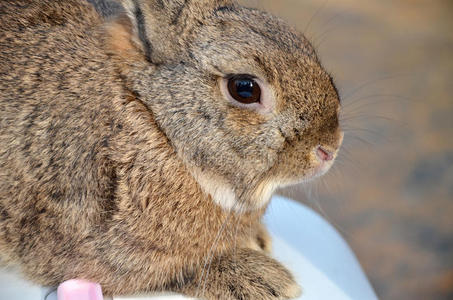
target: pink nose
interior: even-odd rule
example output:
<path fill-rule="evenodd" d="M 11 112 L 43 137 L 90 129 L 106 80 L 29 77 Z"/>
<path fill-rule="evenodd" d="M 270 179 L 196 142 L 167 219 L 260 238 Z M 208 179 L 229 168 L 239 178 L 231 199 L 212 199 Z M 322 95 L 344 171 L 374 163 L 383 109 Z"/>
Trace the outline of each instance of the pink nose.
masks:
<path fill-rule="evenodd" d="M 331 152 L 320 146 L 318 146 L 316 152 L 318 157 L 323 161 L 331 161 L 333 158 L 333 154 Z"/>

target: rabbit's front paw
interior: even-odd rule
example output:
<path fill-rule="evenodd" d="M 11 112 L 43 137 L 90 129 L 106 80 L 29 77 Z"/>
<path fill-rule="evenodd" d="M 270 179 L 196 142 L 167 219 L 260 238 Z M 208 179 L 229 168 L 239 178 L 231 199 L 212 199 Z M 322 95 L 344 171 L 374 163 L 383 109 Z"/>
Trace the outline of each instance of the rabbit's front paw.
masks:
<path fill-rule="evenodd" d="M 249 249 L 236 250 L 238 251 L 220 257 L 211 263 L 210 270 L 204 270 L 205 276 L 199 282 L 196 293 L 196 296 L 209 299 L 279 299 L 291 299 L 301 295 L 301 289 L 294 279 L 290 272 L 278 262 L 262 252 Z"/>

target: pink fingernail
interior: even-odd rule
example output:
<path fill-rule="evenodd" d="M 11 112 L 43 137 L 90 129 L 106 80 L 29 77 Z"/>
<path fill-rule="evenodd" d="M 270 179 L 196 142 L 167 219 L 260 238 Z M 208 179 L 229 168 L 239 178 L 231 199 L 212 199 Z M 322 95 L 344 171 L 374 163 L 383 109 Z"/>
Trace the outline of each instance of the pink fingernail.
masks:
<path fill-rule="evenodd" d="M 103 300 L 102 290 L 100 284 L 87 281 L 83 280 L 79 280 L 73 279 L 74 280 L 69 280 L 62 283 L 58 286 L 57 294 L 58 300 Z"/>

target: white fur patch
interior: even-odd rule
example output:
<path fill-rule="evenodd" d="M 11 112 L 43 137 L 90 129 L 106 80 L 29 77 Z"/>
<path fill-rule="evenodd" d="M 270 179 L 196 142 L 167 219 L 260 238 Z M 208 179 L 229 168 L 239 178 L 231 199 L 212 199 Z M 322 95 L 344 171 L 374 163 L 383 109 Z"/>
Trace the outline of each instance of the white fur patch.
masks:
<path fill-rule="evenodd" d="M 268 203 L 274 192 L 280 185 L 279 183 L 275 182 L 269 182 L 265 181 L 260 184 L 257 188 L 254 195 L 255 199 L 254 198 L 255 207 L 258 209 L 262 207 L 266 204 Z"/>
<path fill-rule="evenodd" d="M 198 169 L 194 169 L 192 173 L 206 195 L 210 195 L 215 203 L 227 211 L 234 211 L 240 213 L 262 208 L 270 199 L 273 193 L 279 185 L 277 183 L 265 182 L 259 184 L 254 193 L 250 202 L 244 204 L 239 202 L 234 190 L 231 185 L 227 183 L 221 178 L 215 175 L 205 173 Z"/>
<path fill-rule="evenodd" d="M 196 171 L 192 173 L 201 187 L 204 193 L 211 196 L 214 202 L 225 210 L 229 211 L 233 210 L 239 212 L 244 211 L 243 207 L 238 203 L 237 198 L 234 192 L 232 187 L 217 176 L 209 175 L 205 174 L 200 171 Z"/>

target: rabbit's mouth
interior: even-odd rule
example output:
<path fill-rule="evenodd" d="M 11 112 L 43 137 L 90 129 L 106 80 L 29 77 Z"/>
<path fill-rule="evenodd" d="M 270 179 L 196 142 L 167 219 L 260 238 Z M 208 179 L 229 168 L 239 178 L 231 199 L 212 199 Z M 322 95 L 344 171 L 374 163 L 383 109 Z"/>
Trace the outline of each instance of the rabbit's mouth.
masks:
<path fill-rule="evenodd" d="M 314 167 L 310 173 L 307 179 L 313 179 L 321 176 L 327 173 L 332 166 L 337 156 L 339 149 L 341 146 L 344 137 L 344 133 L 342 131 L 340 134 L 339 145 L 334 149 L 321 145 L 317 145 L 312 152 L 312 157 L 314 157 L 313 161 Z"/>
<path fill-rule="evenodd" d="M 340 148 L 342 144 L 344 136 L 344 132 L 340 132 L 338 145 L 334 148 L 329 146 L 319 145 L 314 148 L 311 154 L 311 159 L 313 166 L 311 170 L 305 175 L 303 181 L 306 181 L 317 178 L 322 176 L 328 172 L 332 166 L 338 154 Z"/>

